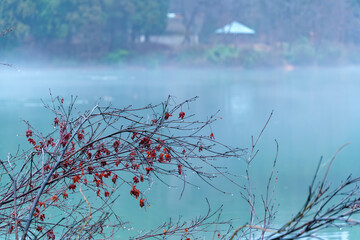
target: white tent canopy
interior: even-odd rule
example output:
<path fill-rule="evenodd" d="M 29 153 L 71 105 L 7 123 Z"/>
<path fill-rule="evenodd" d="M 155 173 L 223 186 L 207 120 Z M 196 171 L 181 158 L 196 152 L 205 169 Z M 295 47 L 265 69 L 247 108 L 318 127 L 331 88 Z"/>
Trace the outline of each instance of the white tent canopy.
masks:
<path fill-rule="evenodd" d="M 216 34 L 255 34 L 255 31 L 252 29 L 236 21 L 235 21 L 231 23 L 224 26 L 225 27 L 220 28 L 215 31 Z"/>

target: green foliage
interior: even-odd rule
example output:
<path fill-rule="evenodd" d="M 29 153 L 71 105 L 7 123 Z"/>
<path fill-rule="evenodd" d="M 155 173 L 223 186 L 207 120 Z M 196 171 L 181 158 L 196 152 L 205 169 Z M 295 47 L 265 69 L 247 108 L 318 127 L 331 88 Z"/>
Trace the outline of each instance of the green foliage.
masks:
<path fill-rule="evenodd" d="M 120 63 L 124 63 L 124 62 L 130 55 L 129 51 L 123 49 L 119 49 L 117 50 L 107 54 L 104 59 L 105 62 L 108 63 L 113 64 Z"/>
<path fill-rule="evenodd" d="M 132 33 L 136 36 L 143 35 L 147 36 L 161 33 L 166 29 L 167 12 L 169 5 L 169 0 L 154 0 L 150 1 L 146 0 L 132 0 L 133 7 L 134 11 L 130 18 L 131 26 Z"/>
<path fill-rule="evenodd" d="M 346 58 L 346 54 L 347 54 L 344 48 L 344 47 L 332 44 L 327 43 L 326 45 L 325 43 L 318 46 L 317 51 L 317 63 L 320 64 L 341 64 L 344 60 Z"/>
<path fill-rule="evenodd" d="M 17 29 L 13 33 L 8 35 L 5 39 L 2 40 L 2 47 L 11 47 L 19 43 L 20 38 L 24 41 L 28 40 L 30 36 L 31 25 L 34 21 L 34 17 L 36 13 L 36 6 L 34 2 L 29 0 L 6 0 L 1 2 L 0 7 L 0 29 L 6 29 L 10 27 Z"/>
<path fill-rule="evenodd" d="M 345 58 L 346 59 L 351 62 L 353 62 L 352 57 L 353 56 L 352 51 L 341 45 L 328 42 L 324 42 L 320 44 L 311 43 L 311 42 L 304 38 L 291 44 L 287 43 L 282 43 L 282 57 L 289 63 L 295 65 L 315 65 L 313 64 L 322 65 L 326 65 L 341 64 L 346 62 Z"/>
<path fill-rule="evenodd" d="M 263 66 L 271 65 L 270 61 L 273 61 L 267 56 L 267 52 L 265 51 L 260 51 L 253 48 L 245 48 L 241 50 L 238 57 L 238 61 L 240 62 L 242 66 L 246 67 L 250 67 Z"/>
<path fill-rule="evenodd" d="M 273 0 L 265 1 L 255 0 L 250 4 L 244 0 L 217 1 L 213 0 L 97 0 L 2 0 L 0 6 L 0 30 L 15 28 L 13 32 L 1 39 L 0 50 L 10 52 L 16 47 L 24 47 L 31 52 L 40 52 L 46 56 L 70 57 L 74 60 L 89 60 L 100 59 L 108 63 L 113 63 L 136 60 L 135 62 L 156 62 L 152 65 L 167 63 L 169 59 L 176 63 L 185 64 L 219 64 L 225 66 L 242 66 L 247 67 L 280 65 L 287 63 L 294 65 L 335 64 L 348 62 L 356 64 L 360 62 L 358 55 L 359 49 L 360 35 L 358 31 L 360 0 L 340 0 L 327 5 L 319 1 L 289 1 Z M 161 50 L 151 47 L 153 43 L 138 44 L 141 35 L 148 41 L 151 35 L 161 35 L 166 28 L 169 7 L 171 12 L 177 12 L 183 16 L 177 20 L 183 24 L 186 30 L 183 37 L 193 34 L 198 34 L 200 46 L 187 46 L 188 49 L 173 48 L 170 54 L 162 55 Z M 257 33 L 253 39 L 252 45 L 244 46 L 231 46 L 225 45 L 211 46 L 215 30 L 231 20 L 237 20 L 245 23 L 255 29 Z M 146 53 L 135 50 L 141 45 L 151 46 Z M 267 46 L 267 49 L 257 49 L 254 43 Z M 315 16 L 325 16 L 320 19 Z M 131 57 L 128 53 L 131 48 Z"/>
<path fill-rule="evenodd" d="M 206 48 L 201 46 L 194 46 L 180 50 L 176 52 L 171 56 L 172 60 L 179 64 L 201 65 L 205 64 L 208 60 L 207 58 L 206 60 Z"/>
<path fill-rule="evenodd" d="M 50 38 L 48 39 L 64 38 L 68 35 L 69 27 L 66 21 L 66 14 L 63 14 L 64 8 L 64 2 L 61 2 L 58 0 L 51 1 L 41 0 L 36 1 L 37 7 L 37 15 L 35 19 L 35 23 L 32 27 L 32 31 L 33 35 L 39 39 Z"/>
<path fill-rule="evenodd" d="M 236 65 L 246 67 L 262 66 L 269 65 L 266 61 L 271 59 L 267 59 L 267 52 L 262 50 L 258 50 L 253 47 L 236 47 L 220 45 L 221 46 L 216 46 L 206 51 L 205 55 L 207 60 L 215 64 L 218 64 L 228 66 Z"/>
<path fill-rule="evenodd" d="M 298 65 L 307 64 L 312 64 L 316 63 L 317 54 L 314 45 L 310 43 L 308 39 L 304 38 L 303 38 L 292 44 L 285 44 L 283 45 L 284 49 L 283 53 L 284 57 L 289 63 Z"/>
<path fill-rule="evenodd" d="M 167 13 L 169 5 L 169 0 L 154 0 L 152 1 L 140 0 L 39 0 L 35 1 L 25 0 L 5 0 L 0 5 L 0 29 L 6 29 L 13 26 L 16 29 L 13 34 L 9 35 L 6 40 L 6 44 L 2 44 L 0 48 L 9 48 L 9 46 L 26 45 L 36 46 L 44 50 L 49 50 L 53 49 L 59 51 L 59 49 L 67 50 L 69 55 L 85 58 L 94 58 L 103 57 L 106 52 L 111 52 L 117 49 L 127 47 L 131 43 L 130 41 L 141 35 L 149 36 L 154 34 L 158 34 L 165 30 L 167 18 Z"/>
<path fill-rule="evenodd" d="M 234 62 L 238 57 L 240 52 L 238 48 L 234 47 L 224 46 L 225 45 L 222 45 L 211 48 L 206 52 L 206 57 L 209 61 L 217 64 L 219 63 L 224 64 L 228 64 Z"/>

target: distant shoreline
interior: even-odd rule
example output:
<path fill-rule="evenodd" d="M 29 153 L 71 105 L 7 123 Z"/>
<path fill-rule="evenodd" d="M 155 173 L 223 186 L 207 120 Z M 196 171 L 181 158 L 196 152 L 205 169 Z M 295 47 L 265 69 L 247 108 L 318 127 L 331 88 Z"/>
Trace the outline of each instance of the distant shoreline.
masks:
<path fill-rule="evenodd" d="M 291 45 L 282 43 L 275 46 L 257 45 L 235 46 L 223 45 L 201 46 L 186 47 L 179 49 L 152 50 L 145 51 L 120 49 L 106 54 L 99 58 L 87 58 L 83 59 L 72 56 L 58 56 L 44 53 L 31 49 L 21 48 L 3 53 L 0 62 L 14 64 L 40 66 L 44 64 L 47 66 L 62 67 L 82 67 L 86 66 L 126 68 L 156 68 L 160 67 L 173 68 L 207 68 L 212 67 L 250 69 L 282 68 L 286 71 L 291 71 L 299 67 L 326 67 L 356 65 L 360 65 L 360 48 L 329 44 L 327 45 L 315 45 L 306 41 Z"/>

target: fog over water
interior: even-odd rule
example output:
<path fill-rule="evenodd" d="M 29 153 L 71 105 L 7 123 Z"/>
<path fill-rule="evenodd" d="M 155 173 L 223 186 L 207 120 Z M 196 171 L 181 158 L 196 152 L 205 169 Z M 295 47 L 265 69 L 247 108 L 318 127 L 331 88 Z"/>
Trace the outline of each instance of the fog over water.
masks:
<path fill-rule="evenodd" d="M 47 1 L 7 0 L 0 2 L 0 159 L 4 161 L 11 154 L 30 148 L 25 135 L 27 127 L 24 121 L 29 121 L 35 129 L 48 133 L 54 130 L 53 121 L 54 117 L 43 105 L 51 102 L 51 97 L 61 96 L 66 106 L 75 98 L 75 112 L 79 113 L 92 108 L 96 103 L 122 108 L 127 106 L 142 107 L 163 102 L 170 94 L 176 103 L 198 96 L 197 100 L 185 108 L 186 116 L 194 114 L 196 119 L 204 120 L 219 111 L 216 121 L 209 128 L 219 142 L 244 149 L 251 148 L 252 136 L 257 137 L 272 112 L 272 116 L 257 146 L 259 151 L 251 165 L 252 191 L 256 196 L 256 207 L 262 211 L 262 199 L 277 151 L 277 142 L 279 147 L 276 169 L 275 210 L 274 226 L 278 227 L 288 221 L 304 204 L 312 178 L 321 157 L 319 176 L 323 176 L 330 161 L 339 148 L 350 142 L 337 156 L 330 169 L 326 183 L 337 186 L 349 176 L 360 177 L 360 0 L 299 0 L 295 1 L 273 0 L 75 0 Z M 241 196 L 238 188 L 222 178 L 213 179 L 212 183 L 229 194 L 222 194 L 201 180 L 189 170 L 186 177 L 200 187 L 187 186 L 180 200 L 181 183 L 174 178 L 166 179 L 172 188 L 156 180 L 145 195 L 151 206 L 142 209 L 125 188 L 120 189 L 121 195 L 115 207 L 122 219 L 130 222 L 131 229 L 121 231 L 115 238 L 126 239 L 159 225 L 170 218 L 175 219 L 182 215 L 184 221 L 206 214 L 207 209 L 206 198 L 210 202 L 212 210 L 224 205 L 222 219 L 234 219 L 234 228 L 249 222 L 249 206 Z M 324 239 L 360 240 L 360 225 L 352 228 L 330 228 L 320 232 L 319 236 Z M 220 159 L 219 162 L 242 180 L 246 172 L 244 159 Z M 212 240 L 215 229 L 209 229 L 209 235 L 200 236 Z M 0 223 L 0 236 L 3 226 L 10 227 L 12 222 Z"/>
<path fill-rule="evenodd" d="M 24 134 L 26 127 L 22 119 L 30 121 L 36 128 L 45 131 L 51 130 L 52 116 L 44 109 L 41 101 L 50 102 L 49 88 L 54 96 L 62 96 L 67 104 L 71 96 L 77 96 L 76 108 L 80 110 L 91 108 L 100 98 L 102 103 L 120 107 L 129 105 L 142 106 L 163 101 L 170 94 L 179 102 L 195 96 L 201 97 L 195 103 L 190 105 L 190 111 L 202 120 L 219 110 L 220 119 L 212 126 L 216 138 L 230 145 L 248 149 L 251 145 L 251 135 L 257 136 L 273 110 L 274 114 L 258 146 L 259 152 L 251 168 L 254 184 L 254 191 L 259 193 L 263 192 L 276 152 L 275 138 L 279 144 L 278 170 L 279 174 L 276 191 L 276 198 L 279 205 L 277 222 L 281 223 L 294 214 L 302 205 L 320 156 L 324 156 L 324 163 L 321 167 L 322 173 L 333 155 L 344 143 L 352 142 L 338 156 L 329 175 L 329 179 L 334 183 L 338 183 L 350 174 L 356 176 L 360 174 L 360 113 L 359 109 L 360 97 L 360 67 L 353 66 L 338 68 L 296 68 L 290 72 L 283 69 L 248 70 L 233 68 L 201 68 L 197 69 L 161 68 L 150 69 L 140 68 L 108 68 L 18 69 L 3 67 L 0 71 L 0 127 L 0 158 L 5 159 L 8 152 L 16 152 L 19 142 L 24 149 L 28 147 Z M 126 197 L 120 201 L 120 205 L 127 206 L 121 216 L 134 223 L 135 231 L 159 224 L 164 220 L 181 215 L 186 219 L 205 213 L 206 209 L 205 198 L 207 197 L 214 208 L 224 204 L 224 217 L 240 218 L 239 223 L 248 221 L 248 207 L 237 191 L 230 195 L 223 195 L 208 186 L 203 186 L 199 189 L 187 187 L 183 198 L 179 200 L 179 189 L 167 189 L 157 181 L 148 195 L 152 207 L 144 211 Z M 356 229 L 330 230 L 323 235 L 328 239 L 356 239 L 360 236 Z M 244 162 L 231 161 L 224 164 L 234 169 L 240 174 L 244 174 Z M 232 187 L 225 181 L 214 182 L 231 191 Z"/>

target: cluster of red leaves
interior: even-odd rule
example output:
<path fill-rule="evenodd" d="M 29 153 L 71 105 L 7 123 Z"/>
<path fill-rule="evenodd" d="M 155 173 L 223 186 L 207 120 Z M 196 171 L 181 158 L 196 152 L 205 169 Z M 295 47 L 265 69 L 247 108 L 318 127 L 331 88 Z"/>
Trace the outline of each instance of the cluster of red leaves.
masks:
<path fill-rule="evenodd" d="M 130 190 L 130 195 L 132 195 L 136 197 L 137 200 L 138 196 L 139 198 L 140 192 L 137 188 L 136 190 L 136 185 L 133 185 L 131 191 Z"/>
<path fill-rule="evenodd" d="M 50 229 L 47 233 L 46 236 L 47 234 L 48 239 L 53 240 L 55 240 L 55 236 L 53 230 L 54 229 Z"/>
<path fill-rule="evenodd" d="M 49 147 L 49 146 L 54 147 L 55 145 L 54 139 L 51 137 L 48 139 L 43 141 L 39 141 L 38 145 L 36 145 L 36 141 L 33 138 L 33 134 L 32 130 L 28 129 L 25 134 L 28 139 L 28 142 L 34 146 L 34 148 L 37 152 L 39 154 L 41 153 L 42 149 Z"/>
<path fill-rule="evenodd" d="M 155 139 L 150 135 L 140 131 L 132 130 L 130 136 L 132 148 L 128 149 L 126 143 L 122 143 L 120 138 L 102 142 L 98 142 L 85 139 L 87 135 L 84 129 L 74 131 L 77 136 L 77 141 L 72 131 L 66 123 L 57 117 L 54 118 L 54 128 L 59 127 L 59 140 L 55 141 L 52 137 L 39 141 L 38 147 L 33 137 L 33 133 L 30 129 L 26 131 L 26 136 L 30 144 L 34 145 L 35 150 L 40 154 L 43 148 L 55 147 L 57 143 L 64 148 L 68 145 L 66 151 L 64 160 L 60 164 L 62 172 L 53 172 L 53 179 L 61 178 L 70 179 L 67 189 L 75 191 L 78 185 L 82 183 L 87 186 L 88 182 L 86 178 L 93 177 L 92 183 L 96 186 L 95 193 L 99 198 L 102 189 L 105 197 L 110 197 L 110 191 L 106 189 L 109 185 L 105 183 L 105 179 L 110 178 L 113 184 L 117 184 L 118 176 L 114 171 L 130 171 L 134 174 L 131 186 L 130 195 L 138 199 L 140 196 L 139 203 L 141 208 L 145 206 L 146 199 L 143 194 L 136 185 L 144 181 L 144 174 L 149 175 L 158 168 L 153 163 L 159 163 L 164 164 L 171 163 L 173 157 L 178 160 L 178 156 L 173 153 L 170 147 L 165 140 Z M 38 208 L 43 207 L 45 211 L 45 202 L 39 202 L 39 207 L 35 208 L 34 217 L 44 221 L 46 215 Z M 179 176 L 183 174 L 183 165 L 179 161 L 176 165 Z M 52 229 L 47 232 L 46 236 L 50 239 L 56 239 Z M 48 163 L 43 166 L 44 172 L 49 172 L 53 167 Z M 66 190 L 62 190 L 62 196 L 65 201 L 69 196 Z M 167 112 L 163 115 L 163 119 L 167 120 L 173 115 Z M 183 120 L 185 116 L 185 112 L 180 111 L 178 119 Z M 55 202 L 60 199 L 54 194 L 50 199 Z M 42 232 L 44 226 L 36 226 L 37 231 Z M 198 145 L 199 152 L 203 151 L 203 145 Z M 210 133 L 210 140 L 215 140 L 214 134 Z M 186 151 L 184 148 L 181 153 L 186 157 Z M 158 120 L 154 119 L 152 123 L 157 124 Z M 83 158 L 79 157 L 83 154 Z M 77 163 L 81 159 L 81 161 Z"/>
<path fill-rule="evenodd" d="M 30 129 L 26 131 L 26 136 L 27 138 L 31 137 L 33 133 L 32 134 L 32 129 L 31 131 Z"/>
<path fill-rule="evenodd" d="M 141 155 L 145 150 L 147 153 L 147 166 L 143 167 L 147 175 L 154 171 L 153 164 L 156 160 L 161 163 L 171 162 L 171 157 L 172 159 L 170 148 L 164 147 L 161 153 L 162 146 L 166 146 L 164 140 L 157 139 L 155 146 L 152 140 L 147 136 L 142 137 L 141 139 L 137 138 L 138 134 L 135 130 L 130 138 L 135 141 L 139 140 L 138 143 Z M 110 156 L 111 152 L 102 142 L 98 147 L 94 148 L 93 145 L 88 143 L 87 149 L 85 152 L 86 159 L 91 162 L 100 160 L 100 166 L 87 165 L 87 174 L 93 175 L 94 179 L 93 181 L 97 188 L 103 187 L 104 183 L 103 178 L 109 178 L 112 174 L 112 170 L 98 170 L 99 167 L 105 167 L 108 165 L 106 156 Z M 60 144 L 64 148 L 72 137 L 71 131 L 66 132 L 66 124 L 60 121 L 57 116 L 54 120 L 54 127 L 60 127 Z M 87 179 L 81 176 L 86 174 L 81 167 L 82 175 L 78 175 L 72 176 L 72 183 L 68 185 L 68 189 L 75 191 L 78 184 L 82 182 L 87 184 Z M 62 162 L 63 174 L 67 174 L 67 169 L 72 170 L 78 170 L 74 165 L 74 160 L 68 159 Z M 40 149 L 46 146 L 55 146 L 55 140 L 51 137 L 46 141 L 46 145 L 40 142 Z M 114 149 L 114 154 L 118 153 L 121 145 L 121 140 L 115 140 L 112 145 Z M 30 129 L 26 131 L 26 136 L 31 144 L 36 145 L 36 141 L 32 139 L 33 133 Z M 77 132 L 77 138 L 79 142 L 85 140 L 85 131 L 82 129 Z M 137 176 L 133 176 L 133 180 L 134 184 L 144 181 L 143 173 Z M 76 151 L 75 143 L 71 140 L 71 148 L 68 150 L 66 155 L 69 156 Z M 130 193 L 137 198 L 140 194 L 140 191 L 134 185 Z M 139 153 L 131 151 L 129 155 L 129 161 L 133 162 Z M 137 171 L 140 169 L 140 164 L 131 163 L 131 168 Z M 118 178 L 118 174 L 113 174 L 112 181 L 115 185 Z M 52 167 L 47 164 L 44 167 L 45 172 L 50 171 Z M 178 164 L 178 173 L 182 175 L 182 165 Z M 164 119 L 168 120 L 171 114 L 165 112 Z M 179 118 L 183 119 L 185 115 L 184 111 L 179 113 Z M 68 195 L 65 190 L 62 195 L 64 199 L 68 199 Z M 120 158 L 114 163 L 117 167 L 121 162 Z M 144 207 L 144 199 L 141 199 L 140 206 Z M 109 191 L 105 191 L 105 197 L 110 196 Z M 59 177 L 59 173 L 54 173 L 54 178 Z M 129 163 L 127 161 L 124 166 L 128 169 Z M 97 194 L 99 197 L 100 189 L 97 189 Z"/>
<path fill-rule="evenodd" d="M 115 152 L 118 152 L 118 149 L 121 143 L 119 140 L 115 140 L 117 141 L 114 141 L 113 145 Z"/>

